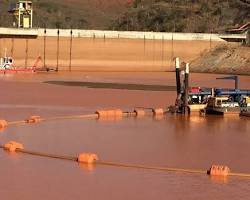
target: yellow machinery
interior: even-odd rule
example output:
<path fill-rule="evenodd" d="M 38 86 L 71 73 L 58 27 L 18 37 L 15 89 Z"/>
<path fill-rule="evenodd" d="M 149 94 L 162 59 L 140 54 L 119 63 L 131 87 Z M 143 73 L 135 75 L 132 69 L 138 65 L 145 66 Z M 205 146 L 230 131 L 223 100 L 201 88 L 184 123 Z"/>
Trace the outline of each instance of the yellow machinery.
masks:
<path fill-rule="evenodd" d="M 9 12 L 12 13 L 14 18 L 13 22 L 13 26 L 15 27 L 22 28 L 32 28 L 33 20 L 33 8 L 32 1 L 28 1 L 20 0 L 15 4 L 11 5 Z"/>
<path fill-rule="evenodd" d="M 250 107 L 250 97 L 248 96 L 243 96 L 243 105 L 246 107 Z"/>

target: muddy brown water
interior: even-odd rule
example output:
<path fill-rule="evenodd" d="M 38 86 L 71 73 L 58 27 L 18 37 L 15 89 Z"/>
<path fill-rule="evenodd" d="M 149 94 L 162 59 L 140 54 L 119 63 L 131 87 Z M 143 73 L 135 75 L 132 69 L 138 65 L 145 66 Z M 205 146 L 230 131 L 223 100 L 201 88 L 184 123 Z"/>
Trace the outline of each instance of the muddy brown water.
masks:
<path fill-rule="evenodd" d="M 208 169 L 212 163 L 228 165 L 233 172 L 239 172 L 250 173 L 250 160 L 249 156 L 250 144 L 250 125 L 249 118 L 242 118 L 234 116 L 222 117 L 215 116 L 201 117 L 195 115 L 188 117 L 168 115 L 161 119 L 156 119 L 148 117 L 139 119 L 132 118 L 114 121 L 80 120 L 79 119 L 54 121 L 44 123 L 29 125 L 12 126 L 0 132 L 0 143 L 4 144 L 8 141 L 13 140 L 23 143 L 26 149 L 42 152 L 75 156 L 82 152 L 94 152 L 103 160 L 147 165 L 197 169 Z M 98 165 L 92 168 L 68 161 L 49 159 L 20 154 L 11 154 L 0 150 L 0 178 L 0 193 L 2 199 L 122 199 L 237 199 L 248 199 L 250 189 L 250 179 L 231 177 L 224 179 L 212 179 L 207 175 L 159 172 L 135 169 L 119 168 Z M 37 114 L 45 117 L 88 113 L 92 113 L 99 108 L 119 107 L 125 110 L 132 110 L 135 106 L 154 107 L 160 107 L 170 105 L 176 96 L 174 91 L 145 91 L 131 90 L 97 89 L 46 84 L 45 81 L 61 80 L 90 81 L 160 85 L 174 85 L 174 73 L 77 73 L 70 76 L 66 74 L 15 76 L 1 77 L 0 88 L 2 92 L 0 102 L 0 118 L 11 120 L 23 119 L 30 115 Z M 231 88 L 234 84 L 229 81 L 214 81 L 214 78 L 222 75 L 214 75 L 192 74 L 192 83 L 209 87 L 218 86 Z M 249 89 L 250 77 L 241 76 L 240 85 L 244 88 Z"/>

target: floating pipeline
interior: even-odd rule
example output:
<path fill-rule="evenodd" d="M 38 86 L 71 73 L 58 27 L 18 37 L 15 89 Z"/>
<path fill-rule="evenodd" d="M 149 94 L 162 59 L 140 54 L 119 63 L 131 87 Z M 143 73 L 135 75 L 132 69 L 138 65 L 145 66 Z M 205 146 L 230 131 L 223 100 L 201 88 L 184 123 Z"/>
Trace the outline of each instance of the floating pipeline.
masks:
<path fill-rule="evenodd" d="M 26 123 L 38 123 L 42 121 L 42 118 L 41 117 L 36 115 L 37 116 L 31 116 L 28 120 L 27 118 Z"/>
<path fill-rule="evenodd" d="M 95 165 L 102 165 L 114 167 L 139 169 L 148 170 L 167 172 L 183 173 L 190 174 L 201 174 L 208 175 L 212 177 L 220 177 L 225 178 L 231 176 L 233 176 L 245 178 L 250 178 L 250 174 L 244 173 L 235 173 L 231 172 L 229 167 L 227 166 L 217 165 L 213 165 L 207 170 L 190 169 L 172 168 L 167 167 L 149 166 L 136 164 L 111 162 L 99 160 L 97 154 L 91 153 L 82 153 L 77 156 L 70 156 L 50 154 L 46 153 L 36 152 L 28 150 L 26 150 L 22 144 L 12 141 L 4 145 L 0 145 L 0 149 L 1 148 L 11 153 L 18 153 L 29 154 L 29 155 L 42 157 L 54 159 L 58 159 L 77 162 L 80 164 Z"/>
<path fill-rule="evenodd" d="M 0 120 L 0 129 L 3 129 L 7 127 L 8 126 L 8 122 L 5 120 Z"/>
<path fill-rule="evenodd" d="M 42 118 L 41 116 L 37 115 L 30 116 L 29 118 L 23 120 L 17 121 L 10 121 L 10 122 L 3 119 L 0 120 L 0 129 L 4 129 L 11 125 L 32 124 L 43 122 L 59 120 L 76 119 L 87 119 L 108 120 L 112 120 L 121 119 L 124 117 L 139 117 L 137 118 L 148 116 L 152 116 L 157 117 L 162 116 L 169 111 L 161 108 L 136 108 L 134 111 L 130 112 L 123 112 L 123 111 L 119 109 L 107 110 L 99 110 L 92 114 L 79 115 L 63 116 L 56 117 Z"/>

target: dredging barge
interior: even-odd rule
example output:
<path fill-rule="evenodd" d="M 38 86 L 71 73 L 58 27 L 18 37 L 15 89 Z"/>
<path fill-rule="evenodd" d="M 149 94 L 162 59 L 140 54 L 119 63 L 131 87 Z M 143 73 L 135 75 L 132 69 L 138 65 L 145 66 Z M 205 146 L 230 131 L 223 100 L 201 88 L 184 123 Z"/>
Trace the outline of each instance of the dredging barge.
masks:
<path fill-rule="evenodd" d="M 250 90 L 240 90 L 238 87 L 238 76 L 233 76 L 218 78 L 217 79 L 231 80 L 235 81 L 235 89 L 206 88 L 194 87 L 189 87 L 189 64 L 185 62 L 185 69 L 181 71 L 179 58 L 175 58 L 176 74 L 176 78 L 177 96 L 176 100 L 175 105 L 169 108 L 172 113 L 190 114 L 194 112 L 199 112 L 204 115 L 207 114 L 223 115 L 230 114 L 238 114 L 243 113 L 243 115 L 249 115 L 250 107 Z"/>

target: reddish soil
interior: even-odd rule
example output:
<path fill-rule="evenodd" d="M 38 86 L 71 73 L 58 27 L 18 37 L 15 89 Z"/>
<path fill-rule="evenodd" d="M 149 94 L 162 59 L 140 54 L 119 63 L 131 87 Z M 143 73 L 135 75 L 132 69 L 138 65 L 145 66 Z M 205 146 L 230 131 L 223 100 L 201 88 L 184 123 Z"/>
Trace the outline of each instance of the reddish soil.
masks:
<path fill-rule="evenodd" d="M 241 44 L 222 44 L 224 45 L 219 45 L 211 50 L 209 51 L 204 51 L 199 58 L 195 59 L 191 64 L 191 68 L 193 72 L 201 72 L 218 73 L 237 74 L 241 74 L 250 75 L 250 47 L 239 45 Z"/>
<path fill-rule="evenodd" d="M 115 39 L 73 38 L 72 59 L 72 70 L 89 71 L 170 71 L 174 70 L 172 58 L 176 57 L 180 57 L 182 61 L 189 62 L 200 56 L 200 53 L 213 47 L 218 44 L 217 42 L 195 41 L 178 41 L 146 40 L 144 43 L 144 40 Z M 16 66 L 25 66 L 25 59 L 26 55 L 25 51 L 26 47 L 26 43 L 25 39 L 15 39 L 13 43 L 11 39 L 0 39 L 0 54 L 3 55 L 3 49 L 7 48 L 8 55 L 13 55 Z M 44 41 L 42 37 L 37 39 L 30 39 L 28 42 L 28 66 L 32 66 L 39 55 L 44 56 Z M 70 38 L 60 38 L 59 63 L 59 70 L 69 70 L 69 62 L 70 52 L 69 48 L 70 42 Z M 46 46 L 46 58 L 45 62 L 48 67 L 55 68 L 56 66 L 57 39 L 52 37 L 47 39 Z M 39 66 L 43 66 L 42 62 Z"/>

